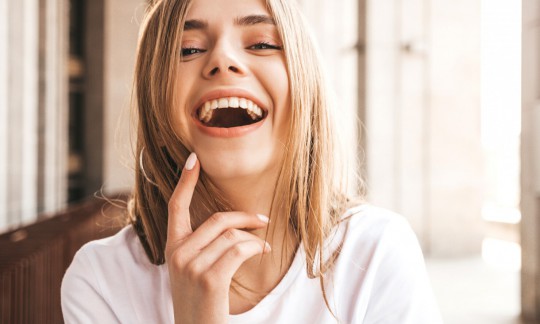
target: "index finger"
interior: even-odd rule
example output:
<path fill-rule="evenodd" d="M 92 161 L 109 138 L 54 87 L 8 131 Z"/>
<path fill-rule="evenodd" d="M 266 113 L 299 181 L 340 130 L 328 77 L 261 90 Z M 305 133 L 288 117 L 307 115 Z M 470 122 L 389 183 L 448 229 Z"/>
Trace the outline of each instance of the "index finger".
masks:
<path fill-rule="evenodd" d="M 189 209 L 194 190 L 198 180 L 200 166 L 196 155 L 193 151 L 189 156 L 181 173 L 181 176 L 169 201 L 168 208 L 168 228 L 167 241 L 175 242 L 184 238 L 192 232 Z"/>

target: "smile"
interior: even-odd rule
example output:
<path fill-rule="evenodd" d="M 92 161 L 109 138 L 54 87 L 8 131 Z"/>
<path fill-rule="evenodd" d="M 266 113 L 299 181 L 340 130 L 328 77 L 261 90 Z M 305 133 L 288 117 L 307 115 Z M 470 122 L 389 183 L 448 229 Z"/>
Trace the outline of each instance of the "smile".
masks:
<path fill-rule="evenodd" d="M 199 130 L 207 135 L 214 137 L 223 137 L 228 138 L 235 137 L 239 137 L 251 132 L 263 125 L 268 116 L 268 111 L 254 100 L 252 95 L 245 91 L 237 89 L 221 89 L 206 94 L 199 102 L 192 116 L 195 124 Z"/>
<path fill-rule="evenodd" d="M 197 116 L 200 122 L 207 127 L 230 128 L 244 126 L 256 123 L 260 121 L 266 117 L 266 112 L 249 99 L 238 97 L 224 97 L 206 101 L 197 111 Z"/>

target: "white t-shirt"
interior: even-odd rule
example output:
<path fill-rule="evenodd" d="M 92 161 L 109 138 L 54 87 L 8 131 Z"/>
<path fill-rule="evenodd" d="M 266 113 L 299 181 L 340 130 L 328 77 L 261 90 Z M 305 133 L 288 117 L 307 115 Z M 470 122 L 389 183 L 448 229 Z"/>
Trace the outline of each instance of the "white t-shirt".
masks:
<path fill-rule="evenodd" d="M 389 323 L 434 324 L 442 322 L 429 282 L 421 250 L 415 235 L 404 218 L 386 210 L 367 205 L 362 205 L 349 210 L 343 217 L 353 216 L 341 223 L 334 236 L 330 238 L 325 251 L 332 251 L 344 237 L 341 252 L 332 271 L 325 276 L 325 285 L 329 303 L 338 320 L 331 315 L 323 299 L 319 278 L 309 279 L 306 272 L 305 252 L 299 248 L 289 270 L 279 284 L 257 305 L 245 313 L 229 316 L 229 323 Z M 87 243 L 76 254 L 63 279 L 61 293 L 63 315 L 66 323 L 174 323 L 167 265 L 156 266 L 150 263 L 132 227 L 128 226 L 112 237 Z"/>

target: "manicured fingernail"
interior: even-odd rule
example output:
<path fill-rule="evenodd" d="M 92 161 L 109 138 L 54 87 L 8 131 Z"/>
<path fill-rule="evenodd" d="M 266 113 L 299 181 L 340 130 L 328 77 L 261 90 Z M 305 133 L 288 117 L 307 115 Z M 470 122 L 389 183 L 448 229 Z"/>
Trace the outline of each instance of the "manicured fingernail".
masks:
<path fill-rule="evenodd" d="M 188 171 L 193 169 L 197 160 L 197 157 L 195 153 L 193 151 L 189 156 L 185 164 L 185 169 L 188 170 Z"/>
<path fill-rule="evenodd" d="M 257 214 L 257 217 L 262 221 L 266 223 L 270 222 L 269 221 L 269 218 L 267 216 L 259 214 Z"/>
<path fill-rule="evenodd" d="M 270 244 L 267 242 L 265 242 L 264 252 L 270 252 L 271 250 Z"/>

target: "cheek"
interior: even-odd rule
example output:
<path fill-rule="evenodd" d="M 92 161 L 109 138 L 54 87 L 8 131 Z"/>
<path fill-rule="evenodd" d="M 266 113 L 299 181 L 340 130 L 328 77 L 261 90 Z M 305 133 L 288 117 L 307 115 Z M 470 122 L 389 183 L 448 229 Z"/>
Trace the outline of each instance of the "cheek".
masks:
<path fill-rule="evenodd" d="M 273 97 L 276 111 L 275 121 L 281 131 L 287 129 L 291 116 L 291 104 L 288 75 L 283 62 L 275 65 L 271 71 L 274 71 L 269 74 L 269 83 L 271 86 L 272 97 Z"/>
<path fill-rule="evenodd" d="M 274 90 L 275 92 L 280 93 L 282 98 L 288 97 L 289 91 L 289 80 L 284 60 L 279 60 L 270 66 L 270 70 L 269 77 L 271 83 L 275 89 Z"/>

